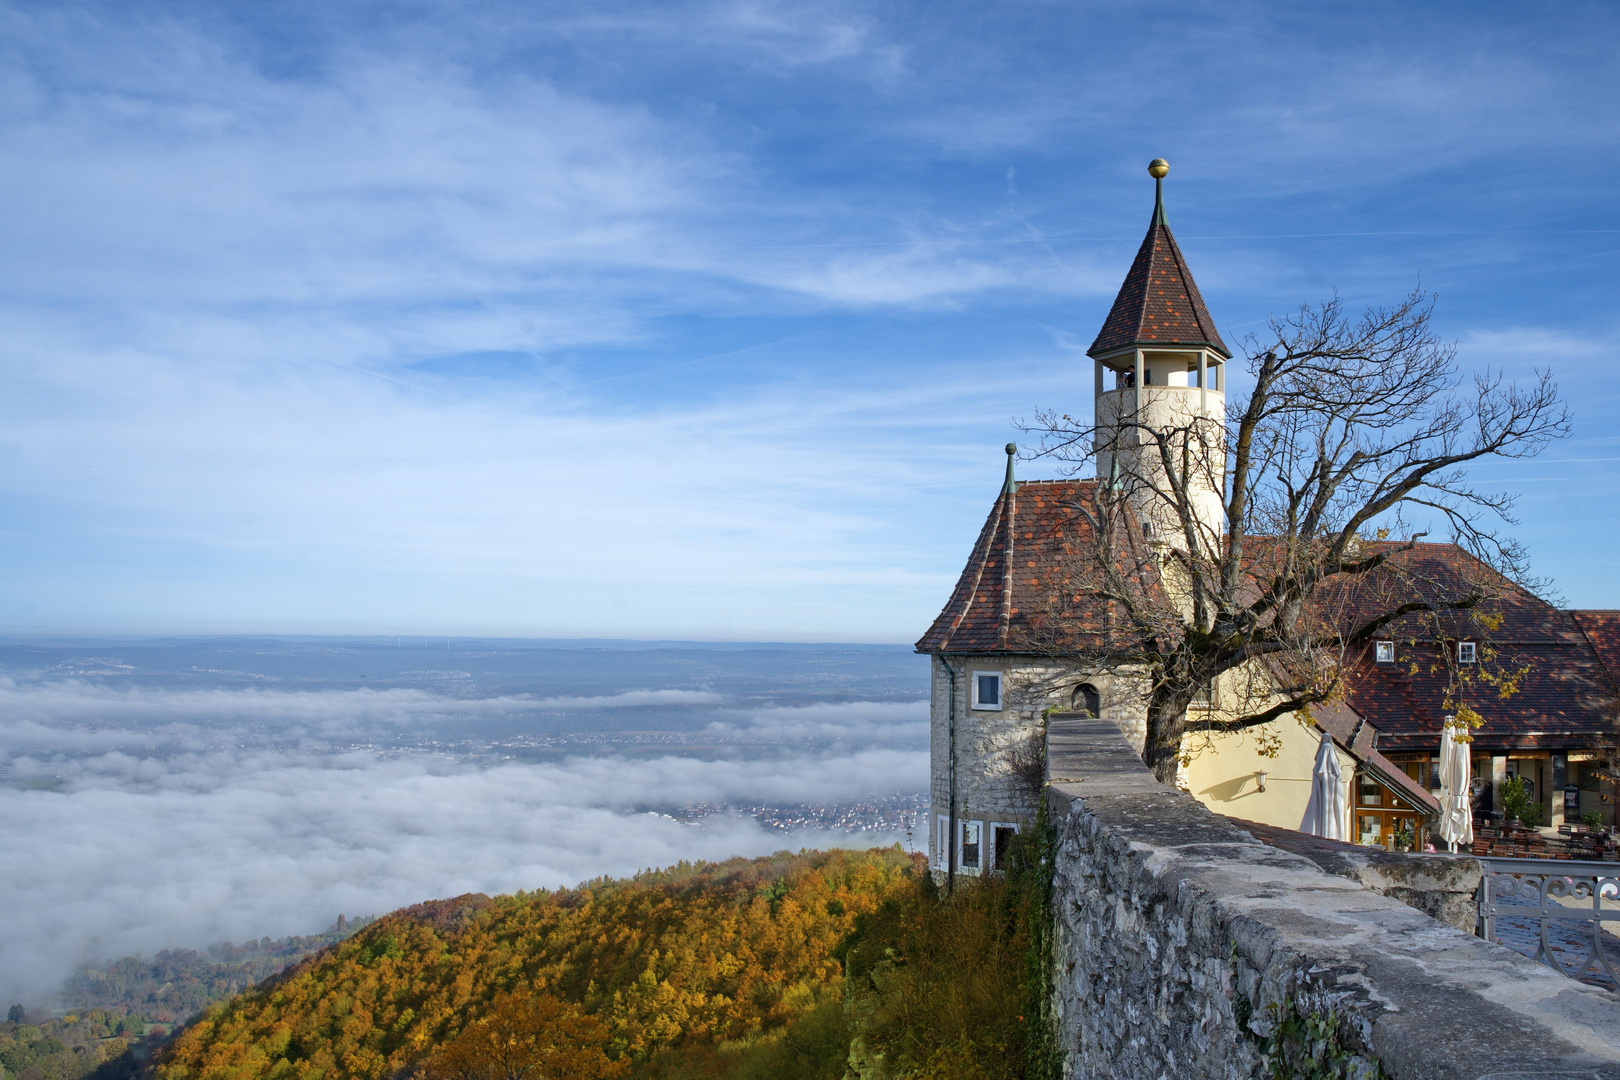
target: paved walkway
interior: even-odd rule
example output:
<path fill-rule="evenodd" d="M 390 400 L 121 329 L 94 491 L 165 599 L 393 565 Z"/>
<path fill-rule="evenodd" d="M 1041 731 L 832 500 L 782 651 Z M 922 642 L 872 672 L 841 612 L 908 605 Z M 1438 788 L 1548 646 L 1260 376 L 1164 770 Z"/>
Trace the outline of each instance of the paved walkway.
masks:
<path fill-rule="evenodd" d="M 1593 949 L 1590 923 L 1559 919 L 1550 921 L 1548 929 L 1549 947 L 1565 973 L 1583 982 L 1613 990 L 1620 990 L 1620 986 L 1604 971 L 1600 962 L 1594 958 L 1586 972 L 1577 974 L 1576 969 Z M 1540 919 L 1535 917 L 1506 916 L 1498 915 L 1496 922 L 1496 935 L 1499 943 L 1532 958 L 1536 957 L 1540 947 Z M 1603 951 L 1616 971 L 1620 971 L 1620 938 L 1604 929 L 1601 933 Z"/>

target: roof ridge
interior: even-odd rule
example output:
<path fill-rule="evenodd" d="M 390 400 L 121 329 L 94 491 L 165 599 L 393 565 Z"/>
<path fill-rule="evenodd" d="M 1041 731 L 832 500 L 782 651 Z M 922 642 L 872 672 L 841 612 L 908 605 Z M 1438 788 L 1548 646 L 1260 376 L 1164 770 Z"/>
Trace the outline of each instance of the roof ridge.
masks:
<path fill-rule="evenodd" d="M 1016 542 L 1017 485 L 1009 482 L 1003 496 L 1005 507 L 1006 537 L 1003 549 L 1002 574 L 1002 599 L 998 637 L 998 648 L 1006 649 L 1011 620 L 1013 579 L 1013 564 Z"/>

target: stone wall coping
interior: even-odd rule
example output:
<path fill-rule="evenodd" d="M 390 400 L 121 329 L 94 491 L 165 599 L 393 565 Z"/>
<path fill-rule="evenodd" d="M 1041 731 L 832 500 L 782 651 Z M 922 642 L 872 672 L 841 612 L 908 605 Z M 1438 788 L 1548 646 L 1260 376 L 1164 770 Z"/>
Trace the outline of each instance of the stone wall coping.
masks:
<path fill-rule="evenodd" d="M 1250 1032 L 1264 1034 L 1268 1003 L 1296 1002 L 1308 1011 L 1331 1007 L 1344 1019 L 1356 1050 L 1376 1059 L 1393 1080 L 1490 1080 L 1587 1077 L 1620 1080 L 1620 996 L 1576 981 L 1510 950 L 1462 932 L 1303 857 L 1263 843 L 1236 822 L 1218 816 L 1189 795 L 1157 783 L 1113 722 L 1057 713 L 1048 722 L 1048 800 L 1060 846 L 1057 902 L 1062 916 L 1065 844 L 1075 873 L 1107 873 L 1110 889 L 1129 879 L 1133 897 L 1148 893 L 1231 942 L 1232 959 L 1259 973 Z M 1091 846 L 1081 859 L 1078 836 Z"/>

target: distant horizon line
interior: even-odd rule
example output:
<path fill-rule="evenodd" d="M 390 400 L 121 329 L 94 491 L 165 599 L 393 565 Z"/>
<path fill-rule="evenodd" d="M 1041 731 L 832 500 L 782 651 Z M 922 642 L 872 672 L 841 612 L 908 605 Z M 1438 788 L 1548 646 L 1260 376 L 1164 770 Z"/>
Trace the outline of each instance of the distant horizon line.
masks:
<path fill-rule="evenodd" d="M 0 631 L 0 647 L 34 646 L 45 647 L 108 645 L 163 645 L 274 641 L 290 644 L 349 644 L 369 647 L 448 651 L 493 647 L 522 648 L 646 650 L 660 648 L 737 649 L 840 649 L 889 650 L 914 648 L 910 643 L 892 642 L 689 639 L 679 638 L 539 637 L 484 635 L 233 633 L 183 634 L 137 633 L 76 633 L 68 632 L 21 634 Z"/>

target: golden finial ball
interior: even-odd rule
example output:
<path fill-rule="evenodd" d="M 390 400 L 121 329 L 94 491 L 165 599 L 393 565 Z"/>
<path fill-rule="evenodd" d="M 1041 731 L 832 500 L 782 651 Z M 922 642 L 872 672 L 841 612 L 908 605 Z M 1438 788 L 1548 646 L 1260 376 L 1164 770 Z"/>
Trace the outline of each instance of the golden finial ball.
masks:
<path fill-rule="evenodd" d="M 1150 175 L 1156 179 L 1161 179 L 1166 176 L 1169 170 L 1168 162 L 1164 159 L 1160 158 L 1155 158 L 1148 164 L 1148 171 Z"/>

